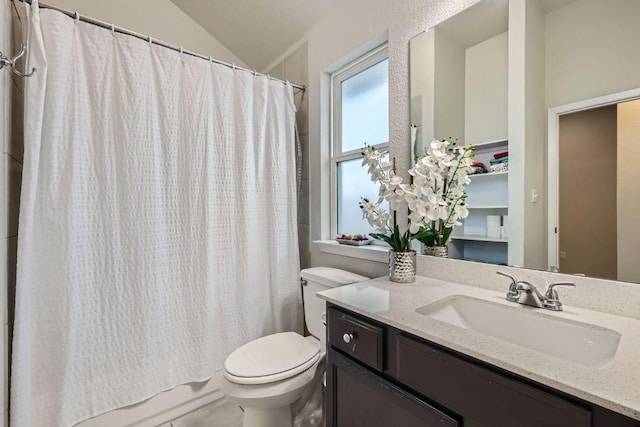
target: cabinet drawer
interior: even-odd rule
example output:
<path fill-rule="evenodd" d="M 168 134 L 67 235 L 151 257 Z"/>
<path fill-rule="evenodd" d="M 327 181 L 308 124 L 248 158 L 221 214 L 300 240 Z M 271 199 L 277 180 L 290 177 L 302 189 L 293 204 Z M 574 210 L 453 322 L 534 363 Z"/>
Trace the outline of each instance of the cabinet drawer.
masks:
<path fill-rule="evenodd" d="M 346 353 L 365 364 L 379 371 L 383 370 L 383 329 L 380 327 L 343 313 L 334 308 L 330 308 L 328 313 L 327 326 L 327 339 L 328 345 L 338 349 Z"/>
<path fill-rule="evenodd" d="M 393 337 L 396 353 L 396 375 L 399 381 L 420 393 L 457 413 L 463 415 L 465 425 L 489 425 L 493 427 L 591 427 L 591 410 L 524 383 L 515 378 L 504 375 L 412 338 L 398 334 Z"/>

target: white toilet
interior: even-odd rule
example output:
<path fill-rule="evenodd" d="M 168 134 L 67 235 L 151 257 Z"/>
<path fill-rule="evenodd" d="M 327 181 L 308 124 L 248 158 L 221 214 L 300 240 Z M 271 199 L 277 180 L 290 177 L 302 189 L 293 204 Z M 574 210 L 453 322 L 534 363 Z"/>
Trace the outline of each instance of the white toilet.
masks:
<path fill-rule="evenodd" d="M 226 396 L 244 409 L 243 427 L 289 427 L 293 425 L 291 405 L 301 397 L 314 384 L 321 380 L 324 372 L 325 344 L 325 301 L 316 297 L 316 293 L 330 288 L 367 280 L 368 278 L 342 270 L 325 267 L 315 267 L 302 270 L 304 312 L 305 322 L 311 335 L 304 337 L 294 332 L 277 333 L 254 340 L 242 346 L 229 355 L 225 362 L 223 373 L 218 377 L 222 391 Z"/>

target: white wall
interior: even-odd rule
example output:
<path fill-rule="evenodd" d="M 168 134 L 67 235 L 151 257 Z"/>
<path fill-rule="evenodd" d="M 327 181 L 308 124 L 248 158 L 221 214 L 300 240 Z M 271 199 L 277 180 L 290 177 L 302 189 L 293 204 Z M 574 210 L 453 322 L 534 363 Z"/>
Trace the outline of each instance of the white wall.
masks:
<path fill-rule="evenodd" d="M 340 8 L 313 27 L 306 37 L 309 44 L 309 69 L 310 85 L 308 89 L 310 105 L 310 172 L 311 240 L 330 238 L 329 217 L 330 202 L 329 85 L 329 73 L 388 39 L 389 44 L 390 114 L 389 121 L 391 154 L 397 158 L 397 169 L 406 172 L 410 156 L 409 146 L 410 136 L 408 59 L 409 41 L 412 37 L 472 4 L 475 0 L 436 0 L 430 1 L 414 0 L 349 0 L 343 2 Z M 322 264 L 327 265 L 340 262 L 338 257 L 323 254 Z M 312 250 L 312 265 L 320 265 L 320 255 L 315 246 Z M 354 259 L 349 265 L 357 266 L 361 261 Z"/>
<path fill-rule="evenodd" d="M 81 14 L 156 38 L 174 45 L 205 55 L 210 55 L 217 59 L 246 66 L 241 60 L 169 0 L 48 0 L 44 2 L 71 11 L 77 11 Z"/>

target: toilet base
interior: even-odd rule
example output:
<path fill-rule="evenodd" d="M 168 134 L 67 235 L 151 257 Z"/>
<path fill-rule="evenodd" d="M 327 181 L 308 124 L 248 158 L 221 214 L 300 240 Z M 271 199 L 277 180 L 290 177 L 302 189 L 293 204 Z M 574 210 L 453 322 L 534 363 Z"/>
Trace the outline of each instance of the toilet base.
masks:
<path fill-rule="evenodd" d="M 282 407 L 265 409 L 257 408 L 244 408 L 245 410 L 243 418 L 243 427 L 292 427 L 293 424 L 290 404 Z"/>

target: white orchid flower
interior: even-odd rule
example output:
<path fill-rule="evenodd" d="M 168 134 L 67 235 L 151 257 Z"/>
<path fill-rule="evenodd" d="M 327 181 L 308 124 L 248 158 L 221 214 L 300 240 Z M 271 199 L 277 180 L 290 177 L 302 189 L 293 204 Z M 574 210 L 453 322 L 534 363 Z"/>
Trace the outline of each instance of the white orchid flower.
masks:
<path fill-rule="evenodd" d="M 466 218 L 469 214 L 468 208 L 463 204 L 459 204 L 455 206 L 454 211 L 456 218 Z"/>
<path fill-rule="evenodd" d="M 468 216 L 469 212 L 464 202 L 466 198 L 465 186 L 470 183 L 469 174 L 473 169 L 473 147 L 458 145 L 457 140 L 451 138 L 445 141 L 433 140 L 426 151 L 426 155 L 416 161 L 415 165 L 407 173 L 413 177 L 411 183 L 407 184 L 393 171 L 393 162 L 384 160 L 384 153 L 374 147 L 364 146 L 362 166 L 367 165 L 372 181 L 379 184 L 378 204 L 361 202 L 364 218 L 381 233 L 388 233 L 392 230 L 389 224 L 392 215 L 381 207 L 381 203 L 385 200 L 389 202 L 392 208 L 402 209 L 401 204 L 407 204 L 409 211 L 409 234 L 419 233 L 420 227 L 432 227 L 436 223 L 434 231 L 443 237 L 446 228 L 461 225 L 459 220 Z M 445 244 L 440 239 L 437 244 Z M 403 240 L 407 237 L 398 236 Z"/>

